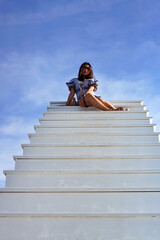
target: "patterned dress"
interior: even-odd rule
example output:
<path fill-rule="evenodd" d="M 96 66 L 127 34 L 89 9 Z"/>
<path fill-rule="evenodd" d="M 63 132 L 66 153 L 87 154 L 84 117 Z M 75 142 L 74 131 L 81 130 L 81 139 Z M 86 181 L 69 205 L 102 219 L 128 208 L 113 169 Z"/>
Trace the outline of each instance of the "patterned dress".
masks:
<path fill-rule="evenodd" d="M 83 82 L 81 81 L 77 78 L 74 78 L 72 79 L 68 82 L 66 83 L 67 87 L 68 85 L 69 91 L 71 87 L 73 87 L 77 97 L 78 102 L 79 104 L 79 101 L 82 95 L 84 95 L 88 90 L 90 86 L 94 86 L 94 91 L 96 91 L 98 87 L 98 80 L 96 80 L 93 78 L 89 79 L 85 79 Z"/>

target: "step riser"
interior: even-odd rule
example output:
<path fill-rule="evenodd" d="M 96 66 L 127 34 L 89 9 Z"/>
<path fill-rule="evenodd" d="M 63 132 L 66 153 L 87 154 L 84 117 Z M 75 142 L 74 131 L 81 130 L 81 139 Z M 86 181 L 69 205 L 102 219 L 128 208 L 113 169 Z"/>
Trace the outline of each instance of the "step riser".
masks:
<path fill-rule="evenodd" d="M 13 173 L 11 174 L 7 173 L 6 178 L 6 187 L 60 187 L 64 188 L 81 187 L 103 188 L 107 187 L 112 188 L 121 188 L 126 187 L 128 188 L 133 187 L 137 188 L 150 187 L 160 187 L 160 174 L 150 173 L 151 174 L 143 173 L 145 174 L 137 173 L 139 174 L 134 173 L 124 174 L 117 173 L 113 174 L 93 174 L 88 173 L 82 174 L 70 174 L 60 173 L 62 174 L 54 173 L 56 174 L 50 173 L 23 173 L 19 174 Z"/>
<path fill-rule="evenodd" d="M 129 101 L 123 100 L 125 101 L 110 100 L 112 101 L 109 101 L 112 105 L 117 106 L 123 106 L 127 107 L 131 106 L 135 107 L 135 106 L 139 107 L 144 106 L 143 103 L 143 101 L 142 100 L 134 101 Z M 66 103 L 66 101 L 57 102 L 59 101 L 55 102 L 50 102 L 50 106 L 54 107 L 52 106 L 65 105 Z M 68 107 L 70 106 L 65 106 Z"/>
<path fill-rule="evenodd" d="M 94 212 L 103 213 L 151 213 L 155 213 L 160 212 L 160 193 L 58 193 L 52 193 L 48 194 L 44 193 L 11 193 L 3 193 L 0 197 L 0 212 L 7 212 L 14 213 L 25 212 L 43 213 L 47 212 L 62 213 L 76 213 L 77 211 L 80 213 L 96 213 Z"/>
<path fill-rule="evenodd" d="M 148 143 L 159 143 L 158 136 L 91 136 L 86 135 L 82 136 L 78 136 L 80 135 L 75 136 L 73 135 L 69 136 L 65 135 L 67 136 L 52 136 L 54 137 L 48 136 L 42 136 L 38 137 L 34 136 L 30 138 L 30 143 L 32 144 L 36 143 L 55 144 L 66 144 L 75 142 L 78 144 L 102 144 L 119 144 L 117 143 L 125 144 Z"/>
<path fill-rule="evenodd" d="M 31 147 L 33 146 L 28 145 L 28 147 L 24 147 L 23 152 L 24 156 L 54 156 L 52 157 L 61 156 L 59 157 L 68 156 L 78 157 L 81 156 L 88 156 L 92 157 L 101 156 L 118 156 L 120 155 L 129 156 L 136 155 L 134 156 L 144 155 L 144 154 L 153 156 L 158 155 L 160 154 L 160 146 L 156 147 L 152 146 L 153 147 L 148 146 L 126 147 L 125 146 L 119 147 L 106 146 L 102 147 L 97 146 L 99 147 L 93 145 L 89 147 L 88 146 L 84 147 L 79 147 L 75 146 L 71 147 L 60 147 L 50 146 L 46 147 L 42 146 L 36 147 L 37 146 Z"/>
<path fill-rule="evenodd" d="M 56 170 L 89 170 L 120 170 L 148 170 L 150 169 L 155 170 L 160 169 L 160 159 L 96 159 L 98 160 L 92 159 L 88 159 L 90 160 L 84 159 L 66 159 L 48 160 L 44 158 L 43 160 L 16 160 L 15 167 L 16 170 L 47 170 L 51 170 L 49 171 Z"/>
<path fill-rule="evenodd" d="M 48 112 L 44 113 L 45 119 L 63 120 L 71 120 L 76 119 L 74 120 L 87 119 L 97 119 L 118 118 L 132 118 L 134 119 L 139 118 L 143 118 L 147 117 L 148 114 L 145 112 L 137 112 L 139 113 L 133 112 L 117 112 L 97 113 L 87 114 L 89 113 L 81 113 L 77 114 L 70 112 L 72 113 L 66 113 L 65 115 L 62 113 L 57 113 L 59 112 L 53 113 L 46 113 Z"/>
<path fill-rule="evenodd" d="M 71 107 L 67 106 L 68 107 L 64 106 L 59 106 L 61 107 L 57 106 L 56 107 L 52 106 L 54 107 L 47 107 L 47 110 L 50 111 L 58 112 L 59 111 L 67 112 L 70 111 L 79 112 L 83 111 L 84 112 L 90 111 L 105 112 L 99 109 L 94 108 L 94 107 L 85 108 L 70 106 Z M 130 111 L 141 112 L 145 111 L 146 110 L 146 106 L 131 106 L 129 107 Z"/>
<path fill-rule="evenodd" d="M 44 126 L 39 126 L 35 127 L 35 132 L 38 133 L 44 133 L 63 134 L 70 134 L 70 133 L 74 134 L 78 133 L 76 134 L 88 134 L 92 133 L 95 134 L 102 134 L 100 133 L 107 134 L 115 134 L 115 133 L 119 134 L 123 134 L 128 133 L 128 134 L 137 133 L 152 133 L 154 132 L 154 128 L 153 126 L 145 127 L 146 126 L 138 127 L 132 127 L 134 126 L 128 127 L 110 127 L 106 125 L 106 127 L 95 128 L 97 127 L 95 126 L 94 125 L 92 129 L 91 126 L 87 127 L 72 128 L 72 127 L 69 128 L 65 127 L 59 128 L 55 128 Z"/>
<path fill-rule="evenodd" d="M 58 126 L 64 127 L 62 126 L 68 127 L 66 126 L 70 127 L 77 126 L 77 127 L 82 126 L 89 126 L 94 124 L 96 126 L 100 126 L 104 124 L 105 125 L 118 125 L 122 124 L 125 125 L 129 124 L 132 125 L 136 124 L 149 125 L 147 124 L 152 123 L 152 120 L 146 119 L 138 119 L 140 120 L 134 119 L 113 119 L 109 120 L 108 119 L 104 120 L 88 120 L 68 121 L 63 121 L 41 120 L 40 123 L 42 125 L 50 125 L 55 127 Z"/>
<path fill-rule="evenodd" d="M 42 240 L 83 240 L 90 240 L 88 239 L 97 240 L 120 240 L 124 239 L 129 240 L 145 240 L 143 239 L 149 240 L 153 239 L 155 240 L 159 240 L 160 232 L 160 218 L 85 218 L 87 217 L 79 218 L 52 218 L 48 217 L 39 219 L 40 218 L 0 218 L 0 226 L 1 238 L 4 240 L 38 240 L 37 236 L 42 236 Z"/>

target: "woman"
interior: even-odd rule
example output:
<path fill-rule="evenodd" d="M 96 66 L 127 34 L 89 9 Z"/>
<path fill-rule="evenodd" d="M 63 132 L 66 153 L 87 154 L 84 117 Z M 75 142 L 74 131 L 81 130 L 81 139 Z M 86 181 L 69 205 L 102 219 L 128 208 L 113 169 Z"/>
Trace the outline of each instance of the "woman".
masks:
<path fill-rule="evenodd" d="M 100 97 L 95 96 L 93 92 L 97 90 L 98 85 L 98 81 L 94 79 L 93 72 L 91 65 L 87 62 L 84 62 L 80 67 L 78 75 L 78 78 L 74 78 L 70 80 L 71 81 L 66 83 L 70 91 L 67 102 L 66 103 L 67 106 L 71 105 L 75 105 L 74 104 L 73 98 L 76 93 L 77 99 L 77 105 L 79 105 L 82 107 L 94 106 L 95 107 L 104 111 L 111 111 L 111 110 L 115 111 L 120 110 L 118 111 L 123 111 L 123 107 L 119 107 L 117 108 L 108 102 L 104 100 Z"/>

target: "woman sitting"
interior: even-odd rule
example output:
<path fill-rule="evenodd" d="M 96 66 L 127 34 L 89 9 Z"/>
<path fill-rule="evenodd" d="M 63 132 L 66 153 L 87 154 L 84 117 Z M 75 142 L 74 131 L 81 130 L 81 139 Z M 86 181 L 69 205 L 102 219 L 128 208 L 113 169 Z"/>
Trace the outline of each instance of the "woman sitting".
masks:
<path fill-rule="evenodd" d="M 78 105 L 82 107 L 86 107 L 93 106 L 101 110 L 106 111 L 124 111 L 123 107 L 119 107 L 117 108 L 115 107 L 107 101 L 103 100 L 101 97 L 95 96 L 93 92 L 97 90 L 98 85 L 98 81 L 94 78 L 93 73 L 93 71 L 91 66 L 88 62 L 84 62 L 80 67 L 78 75 L 78 78 L 74 78 L 70 80 L 70 81 L 66 83 L 70 91 L 67 102 L 66 103 L 67 106 L 75 105 L 75 103 L 73 100 L 75 93 L 77 97 L 77 101 L 76 105 Z"/>

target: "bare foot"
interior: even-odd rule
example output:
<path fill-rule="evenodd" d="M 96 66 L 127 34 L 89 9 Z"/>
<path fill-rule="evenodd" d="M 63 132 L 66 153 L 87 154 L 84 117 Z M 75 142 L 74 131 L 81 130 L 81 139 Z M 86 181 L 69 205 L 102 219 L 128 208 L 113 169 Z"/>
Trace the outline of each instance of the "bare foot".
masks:
<path fill-rule="evenodd" d="M 113 110 L 117 111 L 124 111 L 124 108 L 122 107 L 117 107 L 117 108 Z"/>

